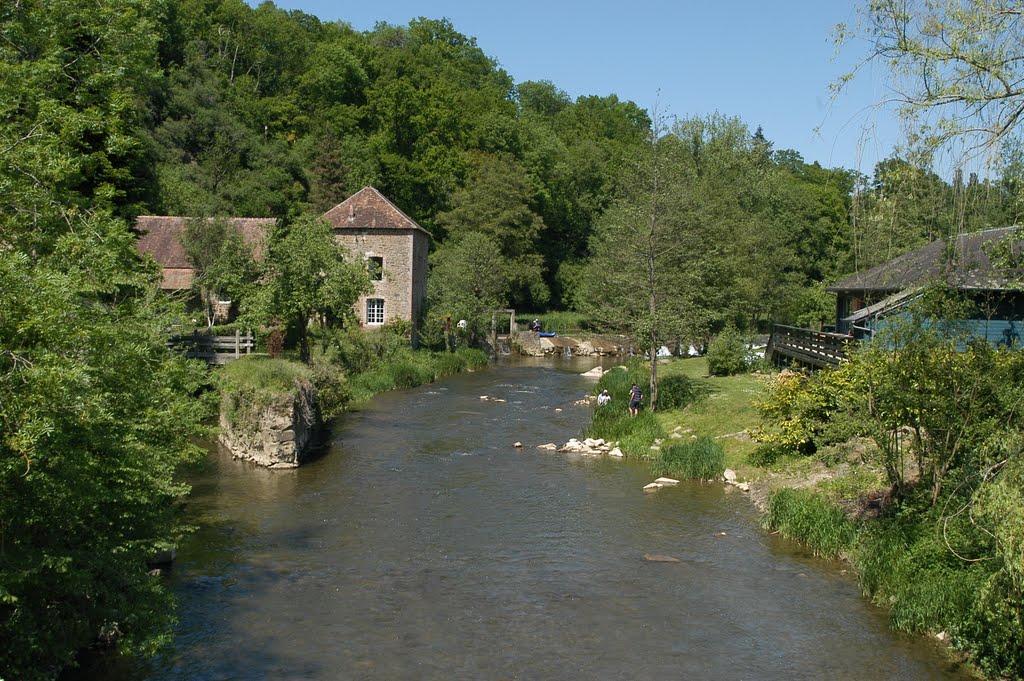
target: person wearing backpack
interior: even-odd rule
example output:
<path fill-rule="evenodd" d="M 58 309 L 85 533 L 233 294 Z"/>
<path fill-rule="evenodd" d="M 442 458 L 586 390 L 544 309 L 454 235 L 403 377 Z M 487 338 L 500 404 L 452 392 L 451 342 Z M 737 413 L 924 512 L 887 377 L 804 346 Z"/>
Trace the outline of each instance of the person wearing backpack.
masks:
<path fill-rule="evenodd" d="M 642 400 L 642 390 L 638 385 L 634 383 L 629 394 L 629 402 L 628 407 L 630 416 L 634 417 L 638 415 L 639 410 Z"/>

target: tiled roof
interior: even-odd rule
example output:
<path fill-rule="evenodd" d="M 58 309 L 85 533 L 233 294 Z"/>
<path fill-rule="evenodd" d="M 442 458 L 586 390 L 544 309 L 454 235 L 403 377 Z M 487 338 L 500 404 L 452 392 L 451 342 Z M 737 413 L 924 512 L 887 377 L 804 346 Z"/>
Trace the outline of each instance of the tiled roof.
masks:
<path fill-rule="evenodd" d="M 161 288 L 164 290 L 181 290 L 189 288 L 191 285 L 194 273 L 193 268 L 163 268 L 161 272 L 162 278 Z"/>
<path fill-rule="evenodd" d="M 365 187 L 321 216 L 335 229 L 386 229 L 426 231 L 373 187 Z"/>
<path fill-rule="evenodd" d="M 193 269 L 183 247 L 182 238 L 187 222 L 190 218 L 179 216 L 138 216 L 134 227 L 141 234 L 136 243 L 137 249 L 141 254 L 150 254 L 163 269 L 163 289 L 168 290 L 177 290 L 187 288 L 191 283 Z M 252 248 L 254 257 L 258 259 L 262 256 L 263 243 L 276 221 L 272 218 L 225 218 L 227 224 L 241 231 L 244 242 Z"/>
<path fill-rule="evenodd" d="M 836 292 L 855 291 L 894 292 L 943 281 L 956 288 L 969 289 L 1001 290 L 1010 283 L 1007 273 L 994 266 L 989 259 L 989 247 L 1016 234 L 1017 227 L 1005 227 L 956 236 L 951 242 L 943 239 L 934 241 L 920 248 L 902 255 L 890 261 L 852 275 L 829 287 L 828 290 Z M 1021 244 L 1014 244 L 1014 249 L 1019 255 Z"/>

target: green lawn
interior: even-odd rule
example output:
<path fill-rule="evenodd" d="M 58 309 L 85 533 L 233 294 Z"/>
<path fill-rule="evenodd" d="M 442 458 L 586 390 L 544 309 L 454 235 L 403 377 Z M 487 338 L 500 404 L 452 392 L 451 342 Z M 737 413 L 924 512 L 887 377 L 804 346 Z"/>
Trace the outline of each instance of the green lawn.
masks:
<path fill-rule="evenodd" d="M 692 431 L 682 434 L 684 438 L 706 435 L 717 439 L 723 446 L 726 456 L 726 466 L 735 470 L 746 466 L 746 456 L 757 446 L 742 431 L 753 430 L 760 423 L 755 403 L 763 393 L 763 387 L 759 376 L 747 373 L 729 377 L 717 377 L 707 376 L 707 362 L 704 357 L 675 360 L 659 367 L 659 377 L 674 375 L 684 375 L 699 382 L 705 393 L 700 401 L 683 409 L 658 412 L 657 417 L 665 432 L 670 433 L 678 426 Z"/>

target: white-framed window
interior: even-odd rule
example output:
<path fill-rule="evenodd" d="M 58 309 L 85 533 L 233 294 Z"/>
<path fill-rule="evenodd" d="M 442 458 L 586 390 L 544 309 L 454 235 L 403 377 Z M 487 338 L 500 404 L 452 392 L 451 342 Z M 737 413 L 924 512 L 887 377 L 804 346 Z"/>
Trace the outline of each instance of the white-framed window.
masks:
<path fill-rule="evenodd" d="M 370 256 L 367 260 L 368 271 L 372 281 L 383 281 L 384 262 L 384 258 L 377 256 Z"/>
<path fill-rule="evenodd" d="M 366 325 L 380 325 L 384 323 L 384 299 L 366 299 Z"/>

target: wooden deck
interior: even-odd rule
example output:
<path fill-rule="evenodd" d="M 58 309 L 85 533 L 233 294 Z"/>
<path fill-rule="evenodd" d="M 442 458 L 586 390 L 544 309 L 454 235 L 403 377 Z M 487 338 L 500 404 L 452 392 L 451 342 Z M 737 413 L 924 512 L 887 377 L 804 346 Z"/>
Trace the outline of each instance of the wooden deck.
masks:
<path fill-rule="evenodd" d="M 850 335 L 821 332 L 800 328 L 775 325 L 766 349 L 766 357 L 776 364 L 780 364 L 786 361 L 793 361 L 816 368 L 836 367 L 847 357 L 847 346 L 855 340 Z"/>

